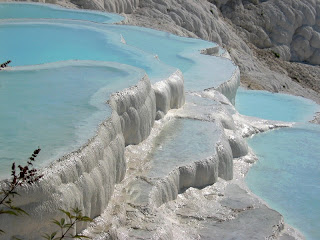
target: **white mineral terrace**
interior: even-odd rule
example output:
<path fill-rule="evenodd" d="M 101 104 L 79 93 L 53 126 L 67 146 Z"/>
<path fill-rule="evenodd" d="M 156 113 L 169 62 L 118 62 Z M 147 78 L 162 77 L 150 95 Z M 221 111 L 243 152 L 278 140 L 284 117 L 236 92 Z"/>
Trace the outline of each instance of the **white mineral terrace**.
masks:
<path fill-rule="evenodd" d="M 0 216 L 0 229 L 5 229 L 7 239 L 11 236 L 38 239 L 45 233 L 56 231 L 55 227 L 51 222 L 52 218 L 59 219 L 63 216 L 59 209 L 69 209 L 76 206 L 82 210 L 83 214 L 92 218 L 97 218 L 94 224 L 77 224 L 75 231 L 79 233 L 85 229 L 85 233 L 97 239 L 119 237 L 132 239 L 141 238 L 191 239 L 199 233 L 205 238 L 210 238 L 211 229 L 215 229 L 218 239 L 231 238 L 238 231 L 231 231 L 248 225 L 249 231 L 240 233 L 240 238 L 245 239 L 259 236 L 270 238 L 281 234 L 284 227 L 283 219 L 280 214 L 268 208 L 259 200 L 244 190 L 243 177 L 253 156 L 243 138 L 250 135 L 277 127 L 291 126 L 289 124 L 246 117 L 239 115 L 233 106 L 237 89 L 240 83 L 240 71 L 228 58 L 204 55 L 199 52 L 194 57 L 203 64 L 194 66 L 192 71 L 185 71 L 185 82 L 183 71 L 174 68 L 169 77 L 161 79 L 150 79 L 146 73 L 131 87 L 112 93 L 108 101 L 110 112 L 106 119 L 100 124 L 95 135 L 80 148 L 60 158 L 41 170 L 44 176 L 37 184 L 20 188 L 19 195 L 14 198 L 15 204 L 30 214 L 26 217 Z M 204 227 L 200 232 L 191 222 L 188 229 L 181 226 L 175 226 L 172 214 L 180 203 L 185 205 L 178 212 L 182 218 L 205 218 Z M 205 71 L 213 59 L 220 59 L 223 63 L 220 70 L 232 66 L 231 74 L 227 74 L 208 86 L 208 79 L 213 78 L 215 73 L 214 69 L 208 69 L 208 74 L 196 75 L 197 71 Z M 136 223 L 143 212 L 146 216 L 154 214 L 147 223 Z M 121 233 L 121 221 L 127 218 L 132 220 L 128 228 Z M 180 58 L 192 58 L 189 52 L 184 49 L 178 52 Z M 226 196 L 205 194 L 206 190 L 218 192 L 223 188 Z M 133 39 L 131 52 L 140 52 L 134 48 L 140 39 Z M 217 53 L 206 45 L 210 50 L 201 49 L 207 54 Z M 99 32 L 103 27 L 98 24 L 94 32 Z M 79 29 L 87 27 L 93 23 L 84 23 Z M 200 76 L 204 76 L 206 84 L 202 85 Z M 153 38 L 161 33 L 150 32 Z M 125 36 L 121 41 L 126 41 L 130 38 Z M 201 200 L 196 208 L 197 198 Z M 169 53 L 163 58 L 171 58 Z M 76 21 L 68 25 L 77 25 Z M 206 211 L 208 207 L 215 211 Z M 130 45 L 123 48 L 130 49 Z M 37 22 L 32 20 L 30 24 Z M 45 20 L 46 24 L 51 21 Z"/>

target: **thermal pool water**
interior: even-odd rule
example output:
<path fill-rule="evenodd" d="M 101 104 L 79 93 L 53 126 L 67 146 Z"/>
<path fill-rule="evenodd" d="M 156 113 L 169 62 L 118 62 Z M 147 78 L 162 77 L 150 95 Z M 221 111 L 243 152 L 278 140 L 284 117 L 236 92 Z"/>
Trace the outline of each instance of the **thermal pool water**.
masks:
<path fill-rule="evenodd" d="M 215 148 L 215 144 L 219 139 L 221 132 L 215 123 L 197 120 L 187 119 L 175 119 L 170 121 L 166 127 L 162 130 L 160 134 L 156 139 L 152 153 L 148 157 L 152 163 L 152 167 L 149 172 L 149 176 L 155 178 L 165 177 L 174 169 L 180 166 L 184 166 L 193 163 L 195 159 L 202 160 L 213 156 L 216 151 Z"/>
<path fill-rule="evenodd" d="M 68 9 L 60 7 L 56 5 L 45 4 L 35 3 L 37 4 L 27 3 L 0 3 L 0 19 L 17 19 L 21 18 L 32 19 L 49 19 L 47 18 L 56 19 L 71 19 L 84 20 L 96 22 L 107 23 L 112 23 L 122 21 L 123 17 L 117 14 L 98 12 L 99 11 L 80 10 Z"/>
<path fill-rule="evenodd" d="M 110 116 L 112 109 L 106 104 L 110 94 L 136 84 L 147 73 L 153 85 L 177 73 L 177 67 L 182 71 L 185 79 L 185 90 L 196 91 L 219 86 L 231 78 L 237 69 L 232 62 L 224 58 L 204 55 L 200 53 L 201 49 L 217 47 L 214 43 L 201 40 L 178 37 L 171 34 L 144 28 L 109 24 L 121 20 L 120 16 L 94 12 L 67 10 L 57 7 L 34 4 L 0 4 L 0 44 L 7 47 L 1 49 L 2 62 L 11 59 L 13 67 L 0 72 L 0 109 L 2 113 L 0 121 L 0 153 L 3 178 L 12 161 L 25 160 L 34 148 L 39 146 L 43 149 L 39 163 L 43 166 L 65 154 L 82 146 L 94 134 L 99 124 Z M 310 159 L 319 159 L 319 152 L 315 139 L 319 139 L 319 127 L 308 124 L 301 124 L 289 129 L 281 129 L 261 136 L 262 141 L 269 141 L 260 143 L 260 136 L 250 139 L 249 144 L 256 150 L 260 160 L 249 173 L 247 180 L 250 187 L 284 215 L 287 221 L 299 229 L 310 239 L 317 239 L 319 235 L 316 224 L 319 220 L 319 215 L 314 208 L 319 201 L 316 183 L 319 182 L 319 161 L 311 162 Z M 110 147 L 100 150 L 99 140 L 95 149 L 85 150 L 80 157 L 75 154 L 72 162 L 66 164 L 53 175 L 54 187 L 48 191 L 56 197 L 49 198 L 46 208 L 57 209 L 57 204 L 78 201 L 91 217 L 98 216 L 106 206 L 112 193 L 113 185 L 122 179 L 125 171 L 120 146 L 124 147 L 126 139 L 117 135 L 119 131 L 128 131 L 125 127 L 111 124 L 114 132 L 104 135 L 105 139 L 110 139 Z M 216 141 L 215 123 L 189 119 L 176 119 L 171 122 L 158 137 L 152 152 L 149 157 L 153 165 L 149 173 L 150 177 L 159 178 L 165 176 L 173 168 L 190 162 L 196 154 L 199 159 L 212 155 L 216 150 L 210 143 Z M 307 101 L 288 96 L 257 92 L 248 92 L 240 90 L 237 99 L 237 106 L 240 113 L 285 121 L 305 121 L 315 111 L 316 106 Z M 270 153 L 281 157 L 277 162 L 265 167 L 263 157 Z M 123 123 L 127 113 L 131 111 L 140 114 L 132 105 L 127 112 L 119 107 L 119 114 Z M 47 184 L 39 190 L 33 190 L 45 199 L 47 191 Z M 139 96 L 137 101 L 128 89 L 127 96 L 134 104 L 144 98 Z M 142 108 L 147 109 L 148 104 L 152 105 L 153 98 L 148 95 Z M 277 148 L 285 149 L 288 145 L 295 147 L 282 153 Z M 72 196 L 70 188 L 77 192 L 77 200 Z M 313 213 L 305 214 L 311 204 L 313 208 Z M 24 231 L 37 231 L 34 225 L 32 230 L 28 225 Z M 33 203 L 40 208 L 44 208 L 36 199 Z M 116 169 L 106 177 L 107 170 L 112 168 Z M 148 91 L 148 86 L 134 91 Z M 266 184 L 271 184 L 271 190 L 266 190 Z M 267 193 L 273 194 L 269 202 Z M 106 161 L 104 154 L 112 157 Z M 259 169 L 260 163 L 263 170 L 255 174 Z M 21 229 L 26 224 L 19 222 Z M 294 158 L 299 154 L 303 154 L 301 158 Z M 100 161 L 99 165 L 94 165 L 95 161 Z M 274 193 L 274 189 L 279 189 L 279 193 Z M 301 151 L 302 144 L 307 148 Z M 98 159 L 93 159 L 96 153 Z M 260 188 L 259 182 L 264 188 Z"/>
<path fill-rule="evenodd" d="M 39 4 L 2 3 L 0 7 L 0 44 L 7 47 L 1 49 L 1 61 L 12 60 L 11 67 L 6 71 L 0 71 L 0 84 L 1 100 L 0 109 L 3 114 L 0 120 L 1 126 L 0 154 L 2 166 L 0 174 L 3 178 L 13 160 L 22 164 L 34 149 L 40 146 L 43 150 L 39 157 L 39 162 L 41 166 L 77 148 L 93 135 L 99 123 L 110 115 L 110 109 L 105 103 L 111 93 L 136 84 L 143 71 L 147 73 L 152 83 L 166 79 L 179 68 L 183 71 L 185 78 L 185 87 L 190 90 L 200 90 L 219 85 L 231 77 L 236 68 L 230 60 L 200 54 L 200 50 L 217 46 L 213 43 L 201 40 L 180 37 L 154 30 L 136 27 L 106 24 L 122 20 L 122 16 L 91 11 L 68 10 L 50 5 Z M 114 62 L 111 68 L 100 66 L 102 62 Z M 125 64 L 139 68 L 135 70 L 120 64 Z M 90 60 L 89 66 L 80 62 Z"/>
<path fill-rule="evenodd" d="M 38 157 L 37 166 L 43 166 L 65 153 L 70 152 L 78 148 L 92 136 L 97 126 L 111 114 L 111 108 L 105 103 L 111 93 L 122 90 L 129 85 L 134 85 L 145 73 L 141 70 L 130 66 L 103 62 L 78 62 L 70 61 L 62 63 L 47 64 L 30 67 L 18 67 L 13 70 L 1 72 L 0 99 L 0 111 L 5 114 L 1 115 L 0 134 L 0 160 L 1 164 L 0 175 L 6 177 L 13 161 L 24 163 L 26 159 L 39 144 L 42 150 Z"/>
<path fill-rule="evenodd" d="M 237 103 L 236 105 L 240 113 L 247 115 L 260 117 L 268 119 L 297 122 L 292 128 L 284 128 L 256 135 L 248 140 L 248 144 L 254 151 L 260 160 L 251 168 L 246 178 L 246 181 L 250 189 L 256 194 L 260 196 L 274 209 L 280 212 L 284 217 L 286 222 L 298 229 L 304 234 L 306 238 L 315 240 L 320 238 L 320 231 L 319 227 L 320 217 L 320 190 L 319 186 L 320 178 L 320 150 L 319 146 L 320 132 L 320 126 L 304 122 L 311 119 L 314 112 L 319 111 L 319 106 L 311 101 L 298 97 L 281 94 L 275 94 L 262 91 L 251 91 L 240 89 L 239 93 L 236 98 Z"/>

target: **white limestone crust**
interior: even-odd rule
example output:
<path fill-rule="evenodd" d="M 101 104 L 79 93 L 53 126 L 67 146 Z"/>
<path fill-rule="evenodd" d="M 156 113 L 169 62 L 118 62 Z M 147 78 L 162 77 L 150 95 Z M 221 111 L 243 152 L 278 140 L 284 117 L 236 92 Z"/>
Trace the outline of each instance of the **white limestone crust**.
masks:
<path fill-rule="evenodd" d="M 120 120 L 115 110 L 109 119 L 101 124 L 96 136 L 89 140 L 87 144 L 78 150 L 65 156 L 41 171 L 45 176 L 36 184 L 19 189 L 20 196 L 14 198 L 15 205 L 25 210 L 30 215 L 26 217 L 5 216 L 0 218 L 0 227 L 6 231 L 5 237 L 9 239 L 9 236 L 23 237 L 27 235 L 29 239 L 37 239 L 45 233 L 51 232 L 55 230 L 54 226 L 51 223 L 52 218 L 61 218 L 63 216 L 59 209 L 70 209 L 76 206 L 82 210 L 84 215 L 95 217 L 99 215 L 106 207 L 113 192 L 114 185 L 122 180 L 125 174 L 126 168 L 126 163 L 124 159 L 124 139 L 121 130 Z M 85 225 L 78 225 L 76 230 L 79 231 L 87 226 Z"/>
<path fill-rule="evenodd" d="M 120 117 L 121 125 L 126 145 L 135 144 L 139 143 L 149 136 L 152 127 L 154 123 L 156 110 L 156 97 L 149 80 L 147 76 L 144 76 L 137 85 L 117 93 L 112 94 L 109 102 L 112 108 L 115 109 Z"/>
<path fill-rule="evenodd" d="M 218 87 L 215 89 L 218 91 L 228 98 L 228 99 L 234 106 L 235 102 L 235 98 L 237 90 L 240 85 L 240 71 L 238 66 L 229 80 L 222 84 Z"/>
<path fill-rule="evenodd" d="M 188 103 L 180 109 L 173 111 L 168 118 L 169 120 L 164 119 L 164 121 L 171 121 L 171 117 L 192 119 L 195 121 L 210 121 L 215 122 L 218 136 L 218 141 L 211 143 L 215 145 L 215 154 L 205 159 L 195 159 L 192 163 L 180 166 L 175 168 L 162 178 L 158 179 L 148 178 L 148 187 L 136 187 L 140 190 L 142 198 L 136 198 L 133 203 L 144 207 L 155 208 L 159 207 L 163 204 L 176 199 L 179 193 L 183 192 L 190 187 L 202 188 L 217 182 L 219 177 L 225 180 L 233 180 L 233 159 L 248 154 L 248 148 L 247 144 L 235 127 L 232 117 L 234 108 L 227 98 L 215 90 L 211 90 L 211 95 L 207 93 L 203 93 L 204 96 L 212 99 L 212 105 L 194 105 L 195 103 Z M 207 116 L 210 111 L 214 115 Z M 206 114 L 198 114 L 198 112 L 203 112 Z M 226 108 L 231 108 L 230 113 Z M 199 99 L 201 99 L 201 93 L 199 93 Z"/>
<path fill-rule="evenodd" d="M 100 125 L 95 137 L 89 140 L 86 145 L 54 162 L 48 167 L 42 170 L 44 176 L 39 183 L 19 189 L 20 196 L 15 197 L 15 205 L 23 209 L 30 214 L 26 223 L 26 218 L 20 218 L 8 216 L 0 216 L 0 229 L 6 229 L 6 237 L 12 236 L 21 237 L 26 236 L 30 239 L 38 239 L 42 234 L 55 231 L 54 225 L 50 223 L 53 218 L 60 219 L 63 215 L 58 209 L 70 209 L 75 206 L 79 207 L 84 215 L 94 218 L 101 214 L 106 207 L 113 193 L 114 186 L 124 178 L 126 170 L 126 163 L 124 159 L 125 146 L 131 144 L 137 144 L 148 137 L 155 121 L 156 107 L 156 101 L 160 103 L 167 103 L 165 110 L 180 107 L 184 102 L 184 91 L 183 80 L 181 72 L 176 72 L 168 79 L 160 82 L 162 87 L 156 87 L 158 95 L 156 95 L 147 76 L 143 77 L 135 86 L 111 95 L 109 103 L 113 110 L 111 116 Z M 87 224 L 78 224 L 75 231 L 79 232 L 85 228 Z M 161 100 L 156 100 L 157 96 L 161 96 Z M 15 230 L 19 228 L 19 233 Z"/>
<path fill-rule="evenodd" d="M 184 82 L 182 72 L 178 70 L 172 74 L 168 79 L 155 83 L 152 87 L 155 93 L 156 99 L 156 107 L 157 111 L 156 116 L 156 120 L 163 118 L 163 117 L 170 109 L 179 108 L 185 103 Z"/>

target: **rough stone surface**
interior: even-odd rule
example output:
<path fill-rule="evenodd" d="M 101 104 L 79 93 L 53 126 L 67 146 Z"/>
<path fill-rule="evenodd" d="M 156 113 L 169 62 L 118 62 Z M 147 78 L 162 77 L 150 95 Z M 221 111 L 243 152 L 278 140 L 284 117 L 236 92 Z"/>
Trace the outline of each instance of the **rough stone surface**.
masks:
<path fill-rule="evenodd" d="M 320 112 L 317 112 L 316 115 L 315 115 L 313 120 L 309 122 L 312 122 L 310 123 L 320 124 Z"/>
<path fill-rule="evenodd" d="M 304 0 L 300 1 L 285 0 L 253 1 L 246 0 L 236 1 L 225 1 L 213 0 L 212 2 L 216 3 L 224 16 L 231 20 L 239 31 L 252 43 L 261 48 L 271 48 L 278 51 L 281 57 L 286 60 L 301 61 L 306 61 L 312 64 L 320 64 L 316 59 L 312 58 L 313 54 L 315 57 L 320 44 L 319 31 L 319 27 L 316 23 L 320 17 L 320 1 L 315 0 L 313 1 Z"/>
<path fill-rule="evenodd" d="M 259 208 L 245 211 L 240 213 L 236 218 L 229 221 L 218 222 L 214 221 L 207 221 L 204 226 L 200 231 L 200 238 L 203 239 L 245 239 L 272 239 L 276 238 L 279 233 L 284 227 L 283 217 L 277 212 L 266 207 L 261 207 Z"/>

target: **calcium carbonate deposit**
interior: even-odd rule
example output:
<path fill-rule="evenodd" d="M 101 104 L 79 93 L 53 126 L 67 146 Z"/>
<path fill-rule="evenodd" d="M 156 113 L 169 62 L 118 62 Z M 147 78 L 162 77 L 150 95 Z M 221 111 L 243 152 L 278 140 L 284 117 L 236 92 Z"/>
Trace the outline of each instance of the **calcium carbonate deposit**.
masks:
<path fill-rule="evenodd" d="M 89 8 L 124 13 L 123 17 L 92 11 L 71 10 L 50 5 L 11 3 L 0 4 L 0 46 L 7 46 L 1 50 L 1 57 L 12 60 L 11 67 L 0 70 L 0 111 L 6 113 L 1 120 L 0 155 L 1 166 L 10 166 L 10 162 L 20 160 L 40 144 L 45 155 L 39 161 L 44 177 L 36 184 L 18 189 L 20 195 L 14 198 L 14 204 L 28 212 L 29 216 L 17 217 L 2 214 L 0 218 L 0 228 L 5 230 L 4 238 L 40 239 L 42 235 L 57 230 L 50 220 L 64 217 L 59 210 L 78 206 L 84 215 L 94 218 L 94 223 L 78 223 L 73 231 L 97 239 L 302 239 L 302 234 L 286 224 L 281 214 L 267 207 L 265 203 L 250 192 L 244 181 L 244 177 L 253 163 L 257 160 L 244 138 L 275 128 L 292 127 L 293 123 L 249 117 L 239 114 L 235 108 L 236 93 L 240 83 L 240 70 L 246 73 L 251 70 L 259 77 L 261 62 L 256 63 L 249 46 L 234 33 L 227 30 L 230 26 L 219 18 L 218 7 L 227 18 L 232 3 L 217 1 L 217 7 L 207 1 L 153 1 L 149 0 L 93 1 L 51 1 L 42 2 L 57 3 L 64 6 Z M 299 43 L 284 42 L 285 46 L 276 45 L 268 46 L 274 50 L 284 49 L 283 55 L 289 51 L 286 47 L 293 46 L 289 59 L 313 61 L 316 50 L 312 41 L 312 51 L 307 58 L 294 49 Z M 288 88 L 306 94 L 300 85 L 286 80 L 280 81 L 268 80 L 266 86 L 280 89 L 284 84 Z M 140 27 L 123 25 L 123 23 L 137 24 L 137 22 L 181 35 L 213 40 L 217 43 L 191 38 L 177 36 L 170 33 Z M 219 45 L 228 44 L 237 48 L 230 49 L 233 61 L 227 50 Z M 280 75 L 268 70 L 269 75 L 280 80 Z M 269 37 L 271 42 L 282 42 L 277 38 Z M 309 92 L 311 98 L 317 95 L 313 90 Z M 240 60 L 249 58 L 247 66 Z M 314 22 L 315 15 L 310 16 L 310 24 Z M 313 27 L 311 34 L 316 34 L 317 28 Z M 6 171 L 0 170 L 3 178 Z M 122 20 L 121 24 L 112 24 Z"/>

